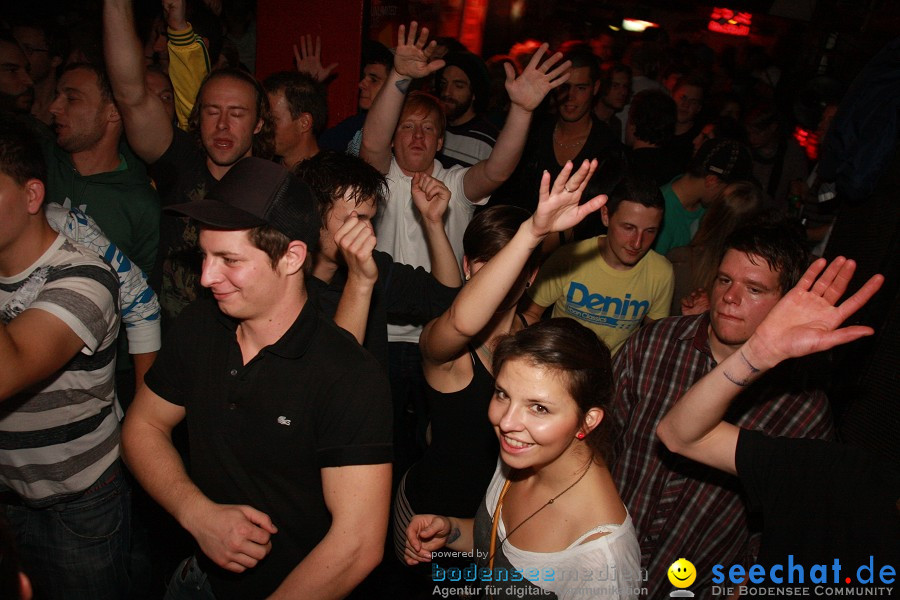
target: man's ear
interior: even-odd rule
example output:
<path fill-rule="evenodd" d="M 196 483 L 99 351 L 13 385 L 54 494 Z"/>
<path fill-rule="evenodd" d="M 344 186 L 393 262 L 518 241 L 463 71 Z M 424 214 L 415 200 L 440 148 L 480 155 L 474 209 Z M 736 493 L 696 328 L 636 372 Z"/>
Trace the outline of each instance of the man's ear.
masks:
<path fill-rule="evenodd" d="M 296 121 L 299 123 L 301 133 L 302 132 L 311 132 L 313 125 L 313 119 L 311 114 L 307 112 L 302 112 Z"/>
<path fill-rule="evenodd" d="M 442 149 L 444 142 L 444 138 L 443 136 L 439 138 L 438 139 L 436 152 L 440 152 Z"/>
<path fill-rule="evenodd" d="M 284 266 L 285 271 L 288 275 L 292 275 L 298 272 L 301 272 L 308 255 L 308 248 L 305 242 L 294 240 L 289 243 L 287 250 L 281 261 Z"/>
<path fill-rule="evenodd" d="M 253 132 L 254 135 L 259 133 L 262 129 L 264 124 L 264 120 L 261 118 L 259 118 L 255 128 Z"/>
<path fill-rule="evenodd" d="M 609 226 L 609 216 L 608 207 L 605 205 L 603 205 L 600 210 L 601 215 L 601 219 L 604 226 L 608 228 Z"/>
<path fill-rule="evenodd" d="M 601 86 L 602 82 L 599 80 L 594 83 L 593 90 L 593 96 L 597 96 L 599 93 Z"/>
<path fill-rule="evenodd" d="M 43 182 L 37 179 L 30 179 L 25 182 L 24 186 L 27 196 L 27 200 L 26 205 L 28 214 L 33 215 L 38 214 L 42 209 L 45 196 L 45 187 Z"/>
<path fill-rule="evenodd" d="M 463 258 L 463 264 L 462 262 L 464 280 L 469 280 L 471 276 L 471 269 L 468 257 L 464 255 Z"/>
<path fill-rule="evenodd" d="M 110 102 L 109 111 L 107 116 L 108 122 L 116 123 L 121 121 L 121 116 L 118 110 L 117 106 L 114 102 Z"/>

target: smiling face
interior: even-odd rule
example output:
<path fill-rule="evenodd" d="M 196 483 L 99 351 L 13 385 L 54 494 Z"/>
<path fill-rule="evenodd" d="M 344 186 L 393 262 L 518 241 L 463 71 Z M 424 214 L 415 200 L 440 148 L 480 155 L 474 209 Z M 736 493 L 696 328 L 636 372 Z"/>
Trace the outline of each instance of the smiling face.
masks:
<path fill-rule="evenodd" d="M 434 111 L 412 110 L 404 107 L 393 140 L 393 149 L 398 164 L 405 174 L 410 175 L 416 172 L 425 172 L 430 174 L 433 166 L 435 156 L 442 146 L 443 140 L 439 135 L 440 116 Z"/>
<path fill-rule="evenodd" d="M 568 81 L 557 88 L 558 112 L 559 118 L 565 122 L 576 122 L 589 117 L 588 115 L 593 106 L 594 98 L 599 89 L 600 81 L 592 82 L 590 75 L 590 66 L 571 68 L 570 77 Z"/>
<path fill-rule="evenodd" d="M 359 106 L 360 110 L 369 110 L 374 100 L 387 78 L 388 70 L 386 66 L 382 64 L 374 63 L 365 66 L 363 70 L 363 76 L 358 85 L 360 91 L 359 96 Z"/>
<path fill-rule="evenodd" d="M 658 208 L 645 206 L 637 202 L 624 200 L 610 217 L 606 206 L 602 207 L 601 214 L 603 222 L 608 228 L 605 246 L 601 246 L 601 254 L 608 265 L 616 270 L 627 270 L 635 266 L 649 251 L 655 239 L 662 221 L 663 211 Z"/>
<path fill-rule="evenodd" d="M 506 464 L 515 469 L 539 469 L 552 463 L 567 453 L 573 451 L 577 442 L 576 436 L 583 424 L 575 401 L 572 397 L 559 371 L 534 365 L 526 359 L 514 358 L 504 362 L 496 378 L 495 392 L 490 403 L 488 417 L 500 442 L 501 458 Z"/>
<path fill-rule="evenodd" d="M 199 237 L 199 243 L 203 257 L 201 285 L 209 288 L 223 313 L 235 319 L 247 320 L 263 316 L 282 300 L 288 291 L 289 279 L 282 269 L 281 262 L 275 269 L 266 253 L 253 245 L 248 236 L 248 230 L 230 231 L 202 228 Z"/>
<path fill-rule="evenodd" d="M 697 574 L 696 569 L 692 563 L 684 558 L 680 558 L 670 566 L 667 573 L 669 581 L 674 587 L 681 588 L 685 588 L 694 583 Z"/>
<path fill-rule="evenodd" d="M 779 273 L 770 269 L 763 258 L 732 249 L 728 249 L 720 264 L 718 272 L 711 291 L 710 314 L 710 344 L 718 343 L 728 347 L 735 348 L 746 342 L 782 296 L 779 279 Z"/>
<path fill-rule="evenodd" d="M 53 116 L 53 127 L 56 133 L 59 146 L 66 151 L 73 154 L 86 151 L 95 147 L 105 135 L 111 112 L 116 112 L 113 103 L 109 100 L 102 97 L 96 73 L 88 69 L 77 68 L 64 73 L 57 84 L 57 96 L 48 109 Z"/>
<path fill-rule="evenodd" d="M 252 151 L 253 136 L 262 129 L 263 123 L 256 113 L 256 91 L 249 83 L 229 77 L 220 77 L 209 81 L 202 87 L 199 126 L 202 143 L 211 162 L 221 167 L 231 166 L 240 159 L 251 155 Z"/>

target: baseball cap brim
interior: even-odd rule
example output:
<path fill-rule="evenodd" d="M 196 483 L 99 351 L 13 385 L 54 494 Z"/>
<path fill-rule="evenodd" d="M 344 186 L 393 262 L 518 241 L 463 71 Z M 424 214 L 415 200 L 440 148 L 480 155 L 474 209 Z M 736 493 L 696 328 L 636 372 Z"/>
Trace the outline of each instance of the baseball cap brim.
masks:
<path fill-rule="evenodd" d="M 249 229 L 268 224 L 265 220 L 224 202 L 206 197 L 205 199 L 165 207 L 165 211 L 184 215 L 206 225 L 227 230 L 236 230 Z"/>

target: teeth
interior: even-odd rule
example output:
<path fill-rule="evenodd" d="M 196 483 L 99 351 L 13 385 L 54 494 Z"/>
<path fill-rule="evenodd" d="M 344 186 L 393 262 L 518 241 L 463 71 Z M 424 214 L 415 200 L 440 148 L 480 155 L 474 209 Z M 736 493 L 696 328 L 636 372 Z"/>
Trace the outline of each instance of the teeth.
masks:
<path fill-rule="evenodd" d="M 504 439 L 508 445 L 514 448 L 525 448 L 531 446 L 532 444 L 523 443 L 516 440 L 512 439 L 507 436 L 504 436 Z"/>

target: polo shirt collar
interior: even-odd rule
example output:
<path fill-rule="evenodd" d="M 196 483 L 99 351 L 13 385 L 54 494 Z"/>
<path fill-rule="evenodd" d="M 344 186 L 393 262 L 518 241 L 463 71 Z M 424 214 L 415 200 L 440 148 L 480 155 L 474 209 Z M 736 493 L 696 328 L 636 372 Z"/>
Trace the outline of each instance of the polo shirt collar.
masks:
<path fill-rule="evenodd" d="M 289 329 L 273 344 L 262 349 L 259 353 L 268 352 L 287 359 L 294 359 L 301 358 L 307 351 L 319 326 L 321 317 L 313 302 L 308 297 L 299 315 Z M 236 343 L 236 332 L 239 321 L 226 315 L 216 306 L 216 315 L 217 321 L 231 332 Z"/>

